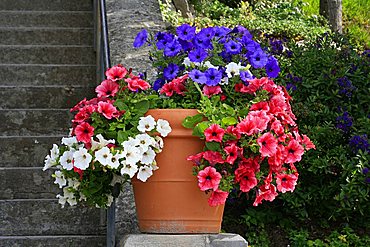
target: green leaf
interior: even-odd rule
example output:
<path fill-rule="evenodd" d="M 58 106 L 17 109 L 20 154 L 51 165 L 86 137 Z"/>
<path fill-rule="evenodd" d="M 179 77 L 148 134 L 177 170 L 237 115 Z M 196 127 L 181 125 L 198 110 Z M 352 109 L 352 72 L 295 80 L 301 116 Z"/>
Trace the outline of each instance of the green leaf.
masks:
<path fill-rule="evenodd" d="M 115 101 L 114 104 L 119 110 L 128 110 L 128 106 L 121 100 L 119 99 Z"/>
<path fill-rule="evenodd" d="M 197 114 L 193 116 L 189 116 L 184 119 L 182 123 L 182 126 L 186 128 L 193 128 L 199 123 L 203 120 L 203 115 L 201 114 Z"/>
<path fill-rule="evenodd" d="M 209 123 L 208 121 L 204 121 L 199 123 L 198 123 L 193 130 L 193 133 L 191 133 L 195 136 L 204 137 L 204 133 L 205 129 L 207 129 L 209 127 Z"/>
<path fill-rule="evenodd" d="M 138 113 L 138 114 L 143 115 L 149 110 L 149 105 L 150 105 L 148 100 L 143 100 L 141 101 L 140 101 L 135 104 L 135 108 Z"/>
<path fill-rule="evenodd" d="M 222 118 L 222 120 L 223 124 L 228 125 L 234 125 L 238 122 L 237 121 L 234 117 L 224 117 L 226 118 Z"/>
<path fill-rule="evenodd" d="M 117 135 L 117 139 L 118 143 L 122 143 L 124 141 L 128 139 L 128 135 L 125 131 L 119 130 L 121 131 L 118 131 Z"/>
<path fill-rule="evenodd" d="M 219 151 L 221 148 L 220 143 L 216 142 L 206 142 L 205 145 L 208 150 L 215 151 Z"/>

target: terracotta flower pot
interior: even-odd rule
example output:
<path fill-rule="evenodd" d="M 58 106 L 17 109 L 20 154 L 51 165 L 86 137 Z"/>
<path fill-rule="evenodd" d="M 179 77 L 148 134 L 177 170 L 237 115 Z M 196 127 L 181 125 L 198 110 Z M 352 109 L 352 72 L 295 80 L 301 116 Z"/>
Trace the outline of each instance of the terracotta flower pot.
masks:
<path fill-rule="evenodd" d="M 170 122 L 172 131 L 164 140 L 165 145 L 162 153 L 158 154 L 156 159 L 159 167 L 149 179 L 145 183 L 135 179 L 132 181 L 134 192 L 137 213 L 140 231 L 150 233 L 219 233 L 220 231 L 224 206 L 210 207 L 207 201 L 210 196 L 199 190 L 197 183 L 197 179 L 192 173 L 192 163 L 185 159 L 190 155 L 195 154 L 201 151 L 204 143 L 198 138 L 192 136 L 192 131 L 181 126 L 181 122 L 187 116 L 196 115 L 198 111 L 190 109 L 155 109 L 149 111 L 146 115 L 151 115 L 156 119 L 164 119 Z"/>

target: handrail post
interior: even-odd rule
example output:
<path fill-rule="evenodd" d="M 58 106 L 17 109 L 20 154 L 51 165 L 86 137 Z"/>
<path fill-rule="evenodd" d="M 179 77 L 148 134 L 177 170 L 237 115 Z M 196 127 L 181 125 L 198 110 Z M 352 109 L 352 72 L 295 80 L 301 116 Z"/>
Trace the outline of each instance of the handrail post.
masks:
<path fill-rule="evenodd" d="M 114 198 L 112 203 L 109 208 L 108 206 L 107 213 L 107 247 L 115 247 L 115 207 L 115 201 L 116 199 Z"/>

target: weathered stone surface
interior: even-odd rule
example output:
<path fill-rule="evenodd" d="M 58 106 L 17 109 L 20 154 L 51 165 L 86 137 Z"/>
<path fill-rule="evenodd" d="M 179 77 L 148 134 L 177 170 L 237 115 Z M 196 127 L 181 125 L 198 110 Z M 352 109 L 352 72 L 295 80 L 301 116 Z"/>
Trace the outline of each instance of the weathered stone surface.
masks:
<path fill-rule="evenodd" d="M 56 0 L 58 1 L 42 0 L 33 1 L 27 0 L 0 0 L 0 10 L 30 10 L 35 11 L 44 10 L 53 11 L 51 10 L 62 11 L 87 11 L 92 9 L 92 2 L 94 1 L 88 0 Z"/>
<path fill-rule="evenodd" d="M 67 135 L 69 132 L 69 128 L 71 119 L 71 115 L 68 110 L 52 109 L 37 109 L 33 110 L 0 110 L 0 136 L 22 136 L 29 135 L 33 136 L 38 135 Z"/>
<path fill-rule="evenodd" d="M 14 168 L 0 168 L 0 200 L 7 199 L 38 199 L 42 198 L 51 199 L 55 199 L 55 197 L 61 190 L 57 184 L 54 184 L 54 179 L 50 176 L 56 171 L 52 170 L 42 171 L 42 167 L 35 167 L 23 168 L 18 167 Z"/>
<path fill-rule="evenodd" d="M 86 85 L 96 83 L 96 68 L 95 64 L 93 65 L 27 65 L 24 64 L 20 65 L 15 64 L 11 65 L 7 64 L 0 65 L 0 84 L 9 86 L 28 85 L 39 86 L 46 85 L 50 86 L 57 85 Z"/>
<path fill-rule="evenodd" d="M 73 11 L 69 12 L 61 11 L 23 11 L 4 11 L 0 10 L 0 26 L 3 27 L 90 27 L 90 29 L 93 25 L 93 13 L 90 11 Z"/>
<path fill-rule="evenodd" d="M 122 247 L 170 247 L 174 246 L 179 247 L 247 247 L 248 245 L 245 239 L 243 239 L 240 235 L 234 234 L 219 234 L 179 235 L 166 235 L 144 234 L 131 234 L 122 238 L 119 246 Z"/>
<path fill-rule="evenodd" d="M 52 147 L 52 143 L 58 144 L 60 143 L 62 136 L 47 136 L 15 137 L 0 137 L 0 167 L 43 167 L 45 157 L 49 152 Z"/>
<path fill-rule="evenodd" d="M 71 108 L 84 98 L 92 98 L 96 96 L 95 91 L 95 86 L 91 87 L 81 87 L 77 85 L 75 86 L 66 86 L 46 87 L 42 86 L 30 87 L 26 87 L 8 86 L 4 87 L 0 86 L 0 109 L 8 109 L 41 108 Z M 19 101 L 20 98 L 23 101 Z"/>
<path fill-rule="evenodd" d="M 84 29 L 76 28 L 0 28 L 0 45 L 66 45 L 92 45 L 94 38 L 93 39 L 94 30 L 91 28 L 82 28 Z"/>
<path fill-rule="evenodd" d="M 0 200 L 0 236 L 18 236 L 22 235 L 26 236 L 33 235 L 99 235 L 105 233 L 105 224 L 104 220 L 101 220 L 101 212 L 97 209 L 91 209 L 84 207 L 71 207 L 67 206 L 62 209 L 60 204 L 55 199 L 29 199 L 27 200 Z"/>
<path fill-rule="evenodd" d="M 32 64 L 95 64 L 95 57 L 96 55 L 92 47 L 88 46 L 0 46 L 0 63 L 7 64 L 25 64 L 23 63 Z"/>
<path fill-rule="evenodd" d="M 101 235 L 91 236 L 65 235 L 67 236 L 20 236 L 12 237 L 14 236 L 4 237 L 0 237 L 0 246 L 23 247 L 54 247 L 58 246 L 59 247 L 101 247 L 106 246 L 106 237 Z"/>

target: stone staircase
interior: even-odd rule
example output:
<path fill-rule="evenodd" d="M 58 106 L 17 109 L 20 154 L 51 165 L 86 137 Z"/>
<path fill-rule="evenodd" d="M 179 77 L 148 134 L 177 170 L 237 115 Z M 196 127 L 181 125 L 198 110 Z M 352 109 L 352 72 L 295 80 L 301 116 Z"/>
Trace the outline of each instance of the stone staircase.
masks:
<path fill-rule="evenodd" d="M 21 246 L 105 246 L 105 226 L 104 211 L 79 207 L 62 209 L 55 198 L 58 189 L 50 175 L 52 171 L 46 172 L 42 171 L 45 156 L 54 143 L 59 143 L 62 136 L 68 135 L 71 116 L 68 109 L 85 97 L 93 97 L 96 78 L 95 53 L 93 47 L 93 11 L 92 0 L 0 0 L 0 7 L 0 247 Z"/>

